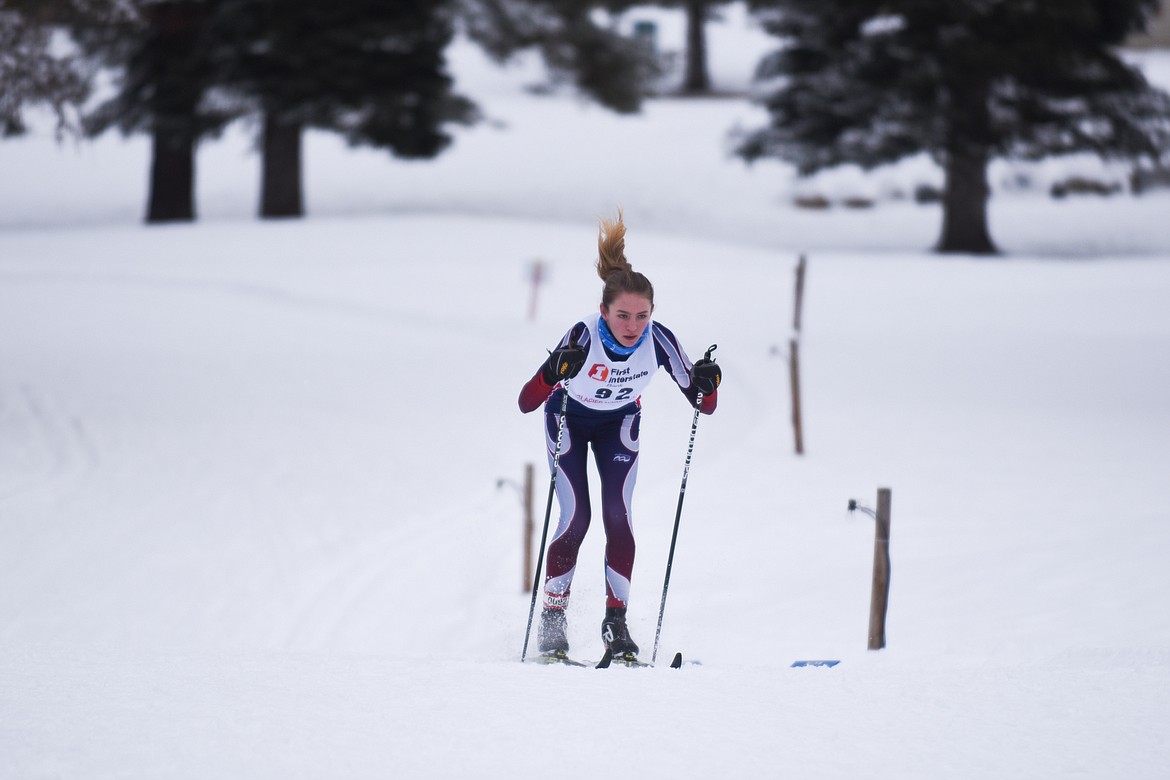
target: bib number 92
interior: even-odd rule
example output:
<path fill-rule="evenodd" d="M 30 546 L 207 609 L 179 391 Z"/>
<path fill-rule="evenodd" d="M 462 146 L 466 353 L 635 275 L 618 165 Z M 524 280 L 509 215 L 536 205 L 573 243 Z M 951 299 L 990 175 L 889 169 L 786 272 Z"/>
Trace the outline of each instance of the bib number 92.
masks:
<path fill-rule="evenodd" d="M 625 401 L 630 399 L 634 392 L 633 388 L 627 387 L 619 389 L 615 395 L 613 389 L 606 387 L 602 387 L 597 390 L 595 394 L 595 398 L 605 400 L 612 398 L 616 401 Z"/>

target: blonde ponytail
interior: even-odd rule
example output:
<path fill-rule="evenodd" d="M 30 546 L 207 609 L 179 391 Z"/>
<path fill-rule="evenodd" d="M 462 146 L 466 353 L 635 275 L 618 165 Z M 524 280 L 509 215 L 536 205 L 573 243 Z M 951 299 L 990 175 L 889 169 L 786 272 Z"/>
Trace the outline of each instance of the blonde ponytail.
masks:
<path fill-rule="evenodd" d="M 596 269 L 599 276 L 605 283 L 602 298 L 602 305 L 608 308 L 619 294 L 627 292 L 647 298 L 653 308 L 653 287 L 649 280 L 642 274 L 633 270 L 632 266 L 625 256 L 625 242 L 626 228 L 624 224 L 622 212 L 619 208 L 617 221 L 600 218 Z"/>
<path fill-rule="evenodd" d="M 598 259 L 596 263 L 596 267 L 598 274 L 603 281 L 607 280 L 609 274 L 615 271 L 632 271 L 632 266 L 626 258 L 624 253 L 626 228 L 624 224 L 622 213 L 619 209 L 617 221 L 613 221 L 601 217 L 598 240 Z"/>

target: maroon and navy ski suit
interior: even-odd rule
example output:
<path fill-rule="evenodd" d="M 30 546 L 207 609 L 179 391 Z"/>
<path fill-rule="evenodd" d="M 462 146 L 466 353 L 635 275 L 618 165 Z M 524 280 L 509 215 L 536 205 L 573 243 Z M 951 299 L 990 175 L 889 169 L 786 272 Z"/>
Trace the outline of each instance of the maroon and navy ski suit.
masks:
<path fill-rule="evenodd" d="M 630 503 L 637 474 L 641 398 L 627 393 L 632 388 L 612 383 L 621 381 L 622 365 L 635 356 L 624 357 L 604 348 L 595 332 L 596 315 L 571 327 L 559 345 L 577 343 L 591 357 L 571 383 L 555 485 L 560 507 L 559 522 L 549 544 L 544 588 L 546 606 L 563 609 L 567 604 L 579 550 L 591 520 L 591 508 L 587 480 L 587 448 L 591 444 L 600 478 L 602 518 L 606 535 L 605 570 L 608 607 L 624 607 L 628 600 L 635 550 Z M 643 387 L 650 373 L 664 367 L 693 407 L 699 394 L 689 378 L 692 364 L 670 329 L 651 321 L 645 351 L 637 358 L 653 369 L 638 373 Z M 551 470 L 565 390 L 561 384 L 550 388 L 540 369 L 522 388 L 518 401 L 521 412 L 529 413 L 544 403 L 546 439 Z M 717 406 L 717 392 L 703 397 L 700 412 L 712 414 Z M 590 407 L 594 395 L 607 401 L 602 408 Z"/>

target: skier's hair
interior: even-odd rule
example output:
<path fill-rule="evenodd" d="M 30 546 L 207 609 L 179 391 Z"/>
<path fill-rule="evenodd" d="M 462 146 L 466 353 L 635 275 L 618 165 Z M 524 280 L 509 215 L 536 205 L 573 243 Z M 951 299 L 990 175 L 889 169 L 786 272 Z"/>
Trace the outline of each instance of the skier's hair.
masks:
<path fill-rule="evenodd" d="M 600 217 L 598 245 L 598 257 L 596 268 L 599 276 L 605 282 L 602 295 L 602 305 L 608 309 L 619 294 L 628 292 L 647 298 L 653 308 L 653 286 L 646 276 L 634 270 L 624 254 L 626 229 L 620 208 L 616 222 Z"/>

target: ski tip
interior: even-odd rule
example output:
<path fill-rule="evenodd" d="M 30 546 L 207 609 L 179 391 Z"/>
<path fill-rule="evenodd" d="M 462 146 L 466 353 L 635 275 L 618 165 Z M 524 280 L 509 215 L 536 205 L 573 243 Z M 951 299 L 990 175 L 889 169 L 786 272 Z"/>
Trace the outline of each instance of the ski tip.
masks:
<path fill-rule="evenodd" d="M 683 660 L 682 654 L 681 652 L 677 652 L 672 660 L 670 664 L 670 668 L 677 669 L 681 668 Z"/>
<path fill-rule="evenodd" d="M 821 660 L 798 660 L 793 662 L 790 668 L 821 667 L 831 668 L 839 664 L 841 660 L 835 660 L 823 659 Z"/>

